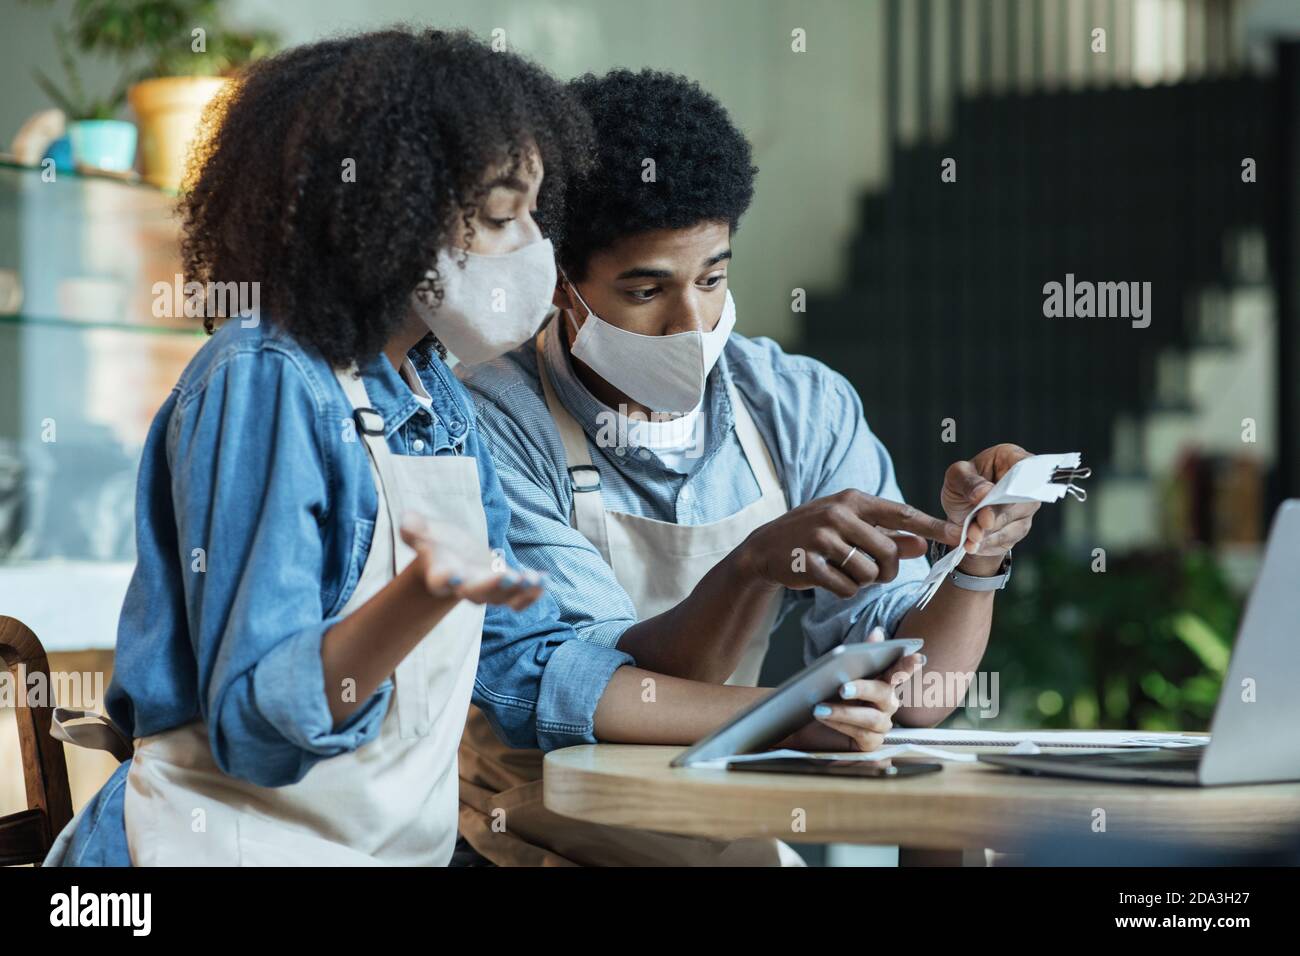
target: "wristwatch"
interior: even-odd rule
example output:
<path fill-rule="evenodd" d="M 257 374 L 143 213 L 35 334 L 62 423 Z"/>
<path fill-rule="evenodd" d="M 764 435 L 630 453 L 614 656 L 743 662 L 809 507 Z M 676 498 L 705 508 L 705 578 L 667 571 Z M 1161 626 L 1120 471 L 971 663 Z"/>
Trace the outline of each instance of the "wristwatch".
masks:
<path fill-rule="evenodd" d="M 955 587 L 973 591 L 986 591 L 1001 590 L 1006 587 L 1011 575 L 1012 553 L 1010 549 L 1005 555 L 996 573 L 988 577 L 965 574 L 955 567 L 950 574 L 950 578 Z M 930 546 L 930 563 L 934 563 L 948 553 L 950 546 L 933 540 Z"/>

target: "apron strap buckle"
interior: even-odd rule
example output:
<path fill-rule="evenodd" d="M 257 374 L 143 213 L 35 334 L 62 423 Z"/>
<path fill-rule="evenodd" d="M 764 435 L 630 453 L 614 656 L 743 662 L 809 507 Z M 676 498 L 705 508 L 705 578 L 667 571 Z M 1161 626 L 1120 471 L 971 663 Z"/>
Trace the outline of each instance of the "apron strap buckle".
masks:
<path fill-rule="evenodd" d="M 385 424 L 381 414 L 375 409 L 367 407 L 358 407 L 353 410 L 353 419 L 360 433 L 365 435 L 380 436 L 384 435 Z"/>
<path fill-rule="evenodd" d="M 599 472 L 594 465 L 584 465 L 572 466 L 567 469 L 569 475 L 571 490 L 575 493 L 597 492 L 601 490 L 601 480 Z M 578 477 L 581 472 L 584 477 Z"/>

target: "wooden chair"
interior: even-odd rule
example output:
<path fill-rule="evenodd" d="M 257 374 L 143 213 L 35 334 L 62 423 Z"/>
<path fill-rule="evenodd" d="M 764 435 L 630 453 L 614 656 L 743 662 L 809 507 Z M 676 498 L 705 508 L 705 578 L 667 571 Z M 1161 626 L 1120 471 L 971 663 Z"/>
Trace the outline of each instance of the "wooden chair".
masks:
<path fill-rule="evenodd" d="M 72 804 L 63 744 L 50 734 L 53 705 L 51 700 L 48 707 L 17 706 L 16 713 L 28 809 L 0 817 L 0 865 L 41 864 L 57 835 L 72 819 Z M 18 665 L 24 665 L 26 676 L 41 672 L 50 686 L 48 657 L 37 636 L 19 620 L 0 615 L 0 656 L 15 678 L 19 691 L 25 691 L 26 685 L 18 681 Z"/>

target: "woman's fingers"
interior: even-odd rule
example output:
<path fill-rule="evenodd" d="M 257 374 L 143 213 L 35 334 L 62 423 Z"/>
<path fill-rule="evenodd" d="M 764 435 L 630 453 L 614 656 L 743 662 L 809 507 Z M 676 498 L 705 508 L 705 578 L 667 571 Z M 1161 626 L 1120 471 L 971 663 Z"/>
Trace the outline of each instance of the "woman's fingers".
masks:
<path fill-rule="evenodd" d="M 894 689 L 910 680 L 914 675 L 920 671 L 925 661 L 924 654 L 914 653 L 905 656 L 877 679 L 888 684 Z"/>
<path fill-rule="evenodd" d="M 409 546 L 418 551 L 424 550 L 431 551 L 437 551 L 437 545 L 433 537 L 428 520 L 421 513 L 414 511 L 408 511 L 401 516 L 399 530 L 402 540 Z"/>
<path fill-rule="evenodd" d="M 535 602 L 542 594 L 544 589 L 540 585 L 522 589 L 518 594 L 507 603 L 511 610 L 517 612 L 523 610 Z"/>
<path fill-rule="evenodd" d="M 817 706 L 813 712 L 814 718 L 824 723 L 844 725 L 861 732 L 884 734 L 893 726 L 890 716 L 896 708 L 897 702 L 888 687 L 882 685 L 881 689 L 869 689 L 864 692 L 881 701 L 877 706 L 868 706 L 858 703 L 841 703 L 827 702 Z M 871 682 L 852 682 L 856 683 L 873 683 Z M 866 696 L 858 699 L 867 700 Z"/>
<path fill-rule="evenodd" d="M 857 750 L 868 751 L 876 749 L 884 743 L 884 736 L 892 726 L 887 717 L 871 708 L 863 707 L 844 707 L 843 720 L 840 714 L 816 718 L 823 724 L 848 738 Z M 861 711 L 863 714 L 848 714 L 847 711 Z M 833 708 L 840 705 L 831 705 Z"/>
<path fill-rule="evenodd" d="M 425 561 L 424 582 L 427 592 L 436 597 L 450 597 L 455 595 L 457 589 L 462 582 L 451 570 L 441 566 L 435 561 Z"/>
<path fill-rule="evenodd" d="M 861 679 L 845 683 L 840 690 L 840 699 L 860 701 L 869 704 L 887 714 L 892 714 L 898 709 L 900 702 L 894 692 L 892 684 L 885 680 L 871 679 Z"/>
<path fill-rule="evenodd" d="M 544 580 L 543 576 L 534 572 L 518 572 L 507 570 L 469 583 L 460 585 L 456 592 L 458 596 L 473 603 L 505 605 L 514 610 L 521 610 L 532 604 L 542 593 Z"/>
<path fill-rule="evenodd" d="M 869 752 L 879 749 L 886 742 L 883 734 L 856 729 L 850 726 L 827 722 L 827 726 L 849 739 L 852 751 Z"/>

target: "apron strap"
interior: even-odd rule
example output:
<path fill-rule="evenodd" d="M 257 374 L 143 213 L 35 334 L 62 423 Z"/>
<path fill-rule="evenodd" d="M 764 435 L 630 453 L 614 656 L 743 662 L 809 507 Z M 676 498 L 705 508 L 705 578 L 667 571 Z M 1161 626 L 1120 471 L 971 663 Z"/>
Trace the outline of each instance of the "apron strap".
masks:
<path fill-rule="evenodd" d="M 377 491 L 389 518 L 389 530 L 392 541 L 392 573 L 395 577 L 399 570 L 397 563 L 400 546 L 404 544 L 400 536 L 400 519 L 402 511 L 400 500 L 400 487 L 396 479 L 392 459 L 392 454 L 385 437 L 385 423 L 380 413 L 371 406 L 364 381 L 355 365 L 347 370 L 335 370 L 335 374 L 353 409 L 353 420 L 374 465 L 379 481 Z"/>
<path fill-rule="evenodd" d="M 95 712 L 55 707 L 52 714 L 50 735 L 57 739 L 87 749 L 106 751 L 116 757 L 119 762 L 124 762 L 132 756 L 134 748 L 133 743 L 108 717 Z"/>
<path fill-rule="evenodd" d="M 546 329 L 537 335 L 536 344 L 540 378 L 548 408 L 558 430 L 566 455 L 568 476 L 573 499 L 572 525 L 597 548 L 606 564 L 612 565 L 599 472 L 593 464 L 585 432 L 558 398 L 553 387 L 544 353 Z"/>
<path fill-rule="evenodd" d="M 750 468 L 759 486 L 761 496 L 780 495 L 784 500 L 784 491 L 772 456 L 734 382 L 728 380 L 727 387 L 733 410 L 736 434 Z"/>

